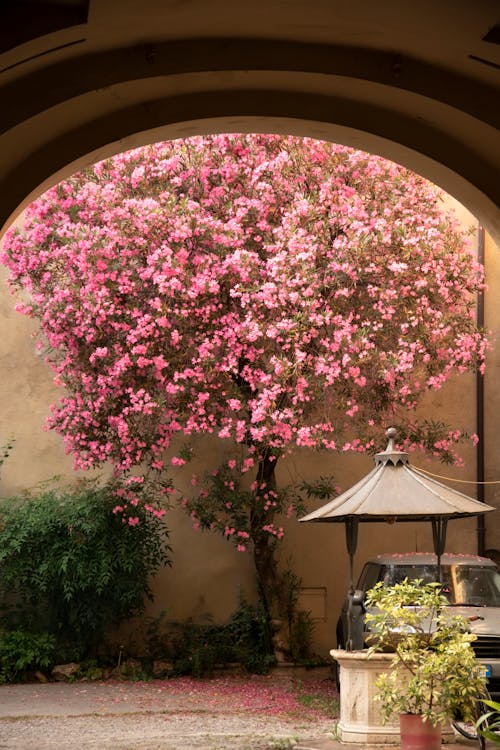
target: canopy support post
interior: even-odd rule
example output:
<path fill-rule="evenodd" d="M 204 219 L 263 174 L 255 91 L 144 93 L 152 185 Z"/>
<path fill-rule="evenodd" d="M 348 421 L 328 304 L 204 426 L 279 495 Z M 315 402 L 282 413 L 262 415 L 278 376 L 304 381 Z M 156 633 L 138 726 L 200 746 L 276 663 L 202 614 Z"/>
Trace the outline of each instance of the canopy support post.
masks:
<path fill-rule="evenodd" d="M 438 581 L 442 583 L 441 557 L 445 550 L 447 529 L 448 517 L 440 517 L 432 518 L 432 527 L 434 551 L 437 557 L 437 571 Z"/>
<path fill-rule="evenodd" d="M 345 519 L 346 543 L 347 549 L 349 556 L 349 578 L 348 601 L 347 624 L 348 628 L 346 646 L 346 651 L 350 651 L 354 650 L 353 637 L 354 605 L 354 555 L 357 549 L 358 531 L 358 519 L 352 516 Z"/>

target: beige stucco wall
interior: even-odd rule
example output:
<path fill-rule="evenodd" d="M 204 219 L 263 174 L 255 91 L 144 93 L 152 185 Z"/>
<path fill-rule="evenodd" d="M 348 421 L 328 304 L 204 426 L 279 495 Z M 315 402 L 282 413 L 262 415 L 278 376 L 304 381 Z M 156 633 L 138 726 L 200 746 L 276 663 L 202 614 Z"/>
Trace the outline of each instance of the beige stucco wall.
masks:
<path fill-rule="evenodd" d="M 0 496 L 7 496 L 59 475 L 66 481 L 74 478 L 71 458 L 65 455 L 61 438 L 43 430 L 50 404 L 61 394 L 53 385 L 51 372 L 35 349 L 33 323 L 13 310 L 14 301 L 5 287 L 6 271 L 0 268 L 0 315 L 3 323 L 0 341 L 0 445 L 13 436 L 16 446 L 0 472 Z M 199 618 L 208 613 L 217 621 L 224 621 L 235 608 L 239 585 L 250 596 L 254 595 L 252 566 L 249 555 L 236 552 L 227 542 L 214 534 L 194 532 L 185 513 L 173 509 L 168 518 L 174 555 L 172 567 L 160 573 L 154 583 L 156 601 L 147 610 L 152 616 L 167 608 L 172 619 Z M 346 587 L 348 574 L 343 525 L 301 524 L 289 520 L 281 560 L 293 560 L 295 570 L 302 580 L 303 591 L 302 604 L 315 615 L 315 643 L 317 651 L 326 657 L 335 643 L 335 624 Z M 485 430 L 486 480 L 500 480 L 500 444 L 496 416 L 499 410 L 500 354 L 499 338 L 500 322 L 500 252 L 488 236 L 486 242 L 486 265 L 489 290 L 486 295 L 486 325 L 492 332 L 485 381 Z M 363 476 L 373 466 L 370 458 L 354 455 L 326 455 L 303 450 L 279 465 L 278 477 L 283 484 L 298 479 L 310 479 L 321 474 L 334 474 L 341 487 L 346 488 Z M 369 555 L 383 552 L 432 549 L 431 529 L 425 524 L 366 524 L 361 526 L 355 573 Z M 475 379 L 468 375 L 457 378 L 427 398 L 422 408 L 430 418 L 439 419 L 471 432 L 476 430 Z M 413 457 L 414 463 L 436 473 L 467 480 L 475 479 L 475 451 L 471 446 L 463 451 L 465 468 L 446 467 L 418 456 Z M 476 521 L 450 523 L 447 549 L 460 552 L 476 552 Z M 495 512 L 486 519 L 486 547 L 500 547 L 500 526 Z M 207 467 L 220 464 L 219 444 L 206 442 L 202 460 Z M 487 486 L 486 501 L 500 507 L 500 484 Z M 466 226 L 476 225 L 474 217 L 450 198 L 450 202 Z M 475 485 L 454 485 L 470 495 L 475 495 Z"/>

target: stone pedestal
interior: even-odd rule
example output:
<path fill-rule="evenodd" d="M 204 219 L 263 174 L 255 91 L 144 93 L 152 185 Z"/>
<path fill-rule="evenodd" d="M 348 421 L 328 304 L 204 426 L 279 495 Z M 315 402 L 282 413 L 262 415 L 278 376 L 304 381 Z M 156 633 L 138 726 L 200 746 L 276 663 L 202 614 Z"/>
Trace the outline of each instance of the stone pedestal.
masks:
<path fill-rule="evenodd" d="M 372 745 L 400 745 L 400 728 L 398 715 L 391 722 L 383 723 L 379 702 L 374 700 L 376 693 L 375 682 L 381 673 L 390 671 L 392 667 L 393 653 L 374 653 L 368 659 L 366 650 L 349 652 L 338 649 L 330 650 L 331 657 L 340 665 L 340 719 L 338 725 L 339 739 L 344 743 L 352 743 Z M 448 741 L 455 736 L 450 726 L 443 728 L 443 739 Z"/>
<path fill-rule="evenodd" d="M 331 657 L 339 663 L 341 688 L 340 699 L 340 717 L 338 728 L 340 740 L 346 743 L 399 745 L 400 739 L 399 716 L 391 723 L 383 724 L 379 704 L 374 698 L 376 694 L 375 682 L 380 674 L 390 670 L 393 654 L 374 654 L 368 659 L 366 650 L 349 652 L 338 649 L 330 650 Z"/>

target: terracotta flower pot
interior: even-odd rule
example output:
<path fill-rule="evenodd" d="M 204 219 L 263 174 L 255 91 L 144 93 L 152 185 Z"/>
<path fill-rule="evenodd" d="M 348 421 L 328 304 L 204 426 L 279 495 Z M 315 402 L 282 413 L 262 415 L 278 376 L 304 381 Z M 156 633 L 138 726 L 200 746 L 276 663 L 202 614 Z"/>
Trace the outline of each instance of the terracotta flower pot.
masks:
<path fill-rule="evenodd" d="M 424 722 L 420 715 L 406 714 L 400 714 L 401 750 L 440 750 L 441 746 L 441 726 L 434 726 L 427 721 Z"/>

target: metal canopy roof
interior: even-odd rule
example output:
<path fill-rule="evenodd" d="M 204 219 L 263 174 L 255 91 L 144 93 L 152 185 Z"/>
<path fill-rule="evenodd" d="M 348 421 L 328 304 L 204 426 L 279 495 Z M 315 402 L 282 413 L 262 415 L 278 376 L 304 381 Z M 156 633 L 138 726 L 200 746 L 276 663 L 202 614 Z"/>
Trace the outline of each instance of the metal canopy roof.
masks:
<path fill-rule="evenodd" d="M 432 526 L 434 550 L 437 557 L 437 578 L 441 581 L 441 557 L 445 549 L 448 520 L 480 515 L 496 509 L 471 498 L 436 481 L 417 469 L 411 467 L 408 454 L 394 449 L 395 428 L 389 428 L 386 433 L 389 440 L 386 450 L 375 455 L 375 468 L 355 485 L 330 502 L 302 518 L 301 522 L 345 522 L 347 552 L 349 556 L 348 627 L 346 647 L 348 651 L 363 648 L 363 633 L 359 626 L 354 632 L 354 622 L 361 623 L 360 617 L 355 615 L 353 572 L 353 561 L 357 546 L 359 522 L 431 521 Z"/>
<path fill-rule="evenodd" d="M 376 522 L 381 521 L 419 521 L 430 520 L 440 517 L 451 519 L 479 515 L 496 509 L 469 497 L 436 481 L 410 465 L 408 453 L 394 450 L 395 428 L 390 428 L 386 433 L 389 440 L 387 450 L 375 455 L 375 466 L 373 470 L 352 487 L 325 505 L 300 519 L 300 521 L 331 522 L 341 522 L 353 517 L 360 521 Z"/>

